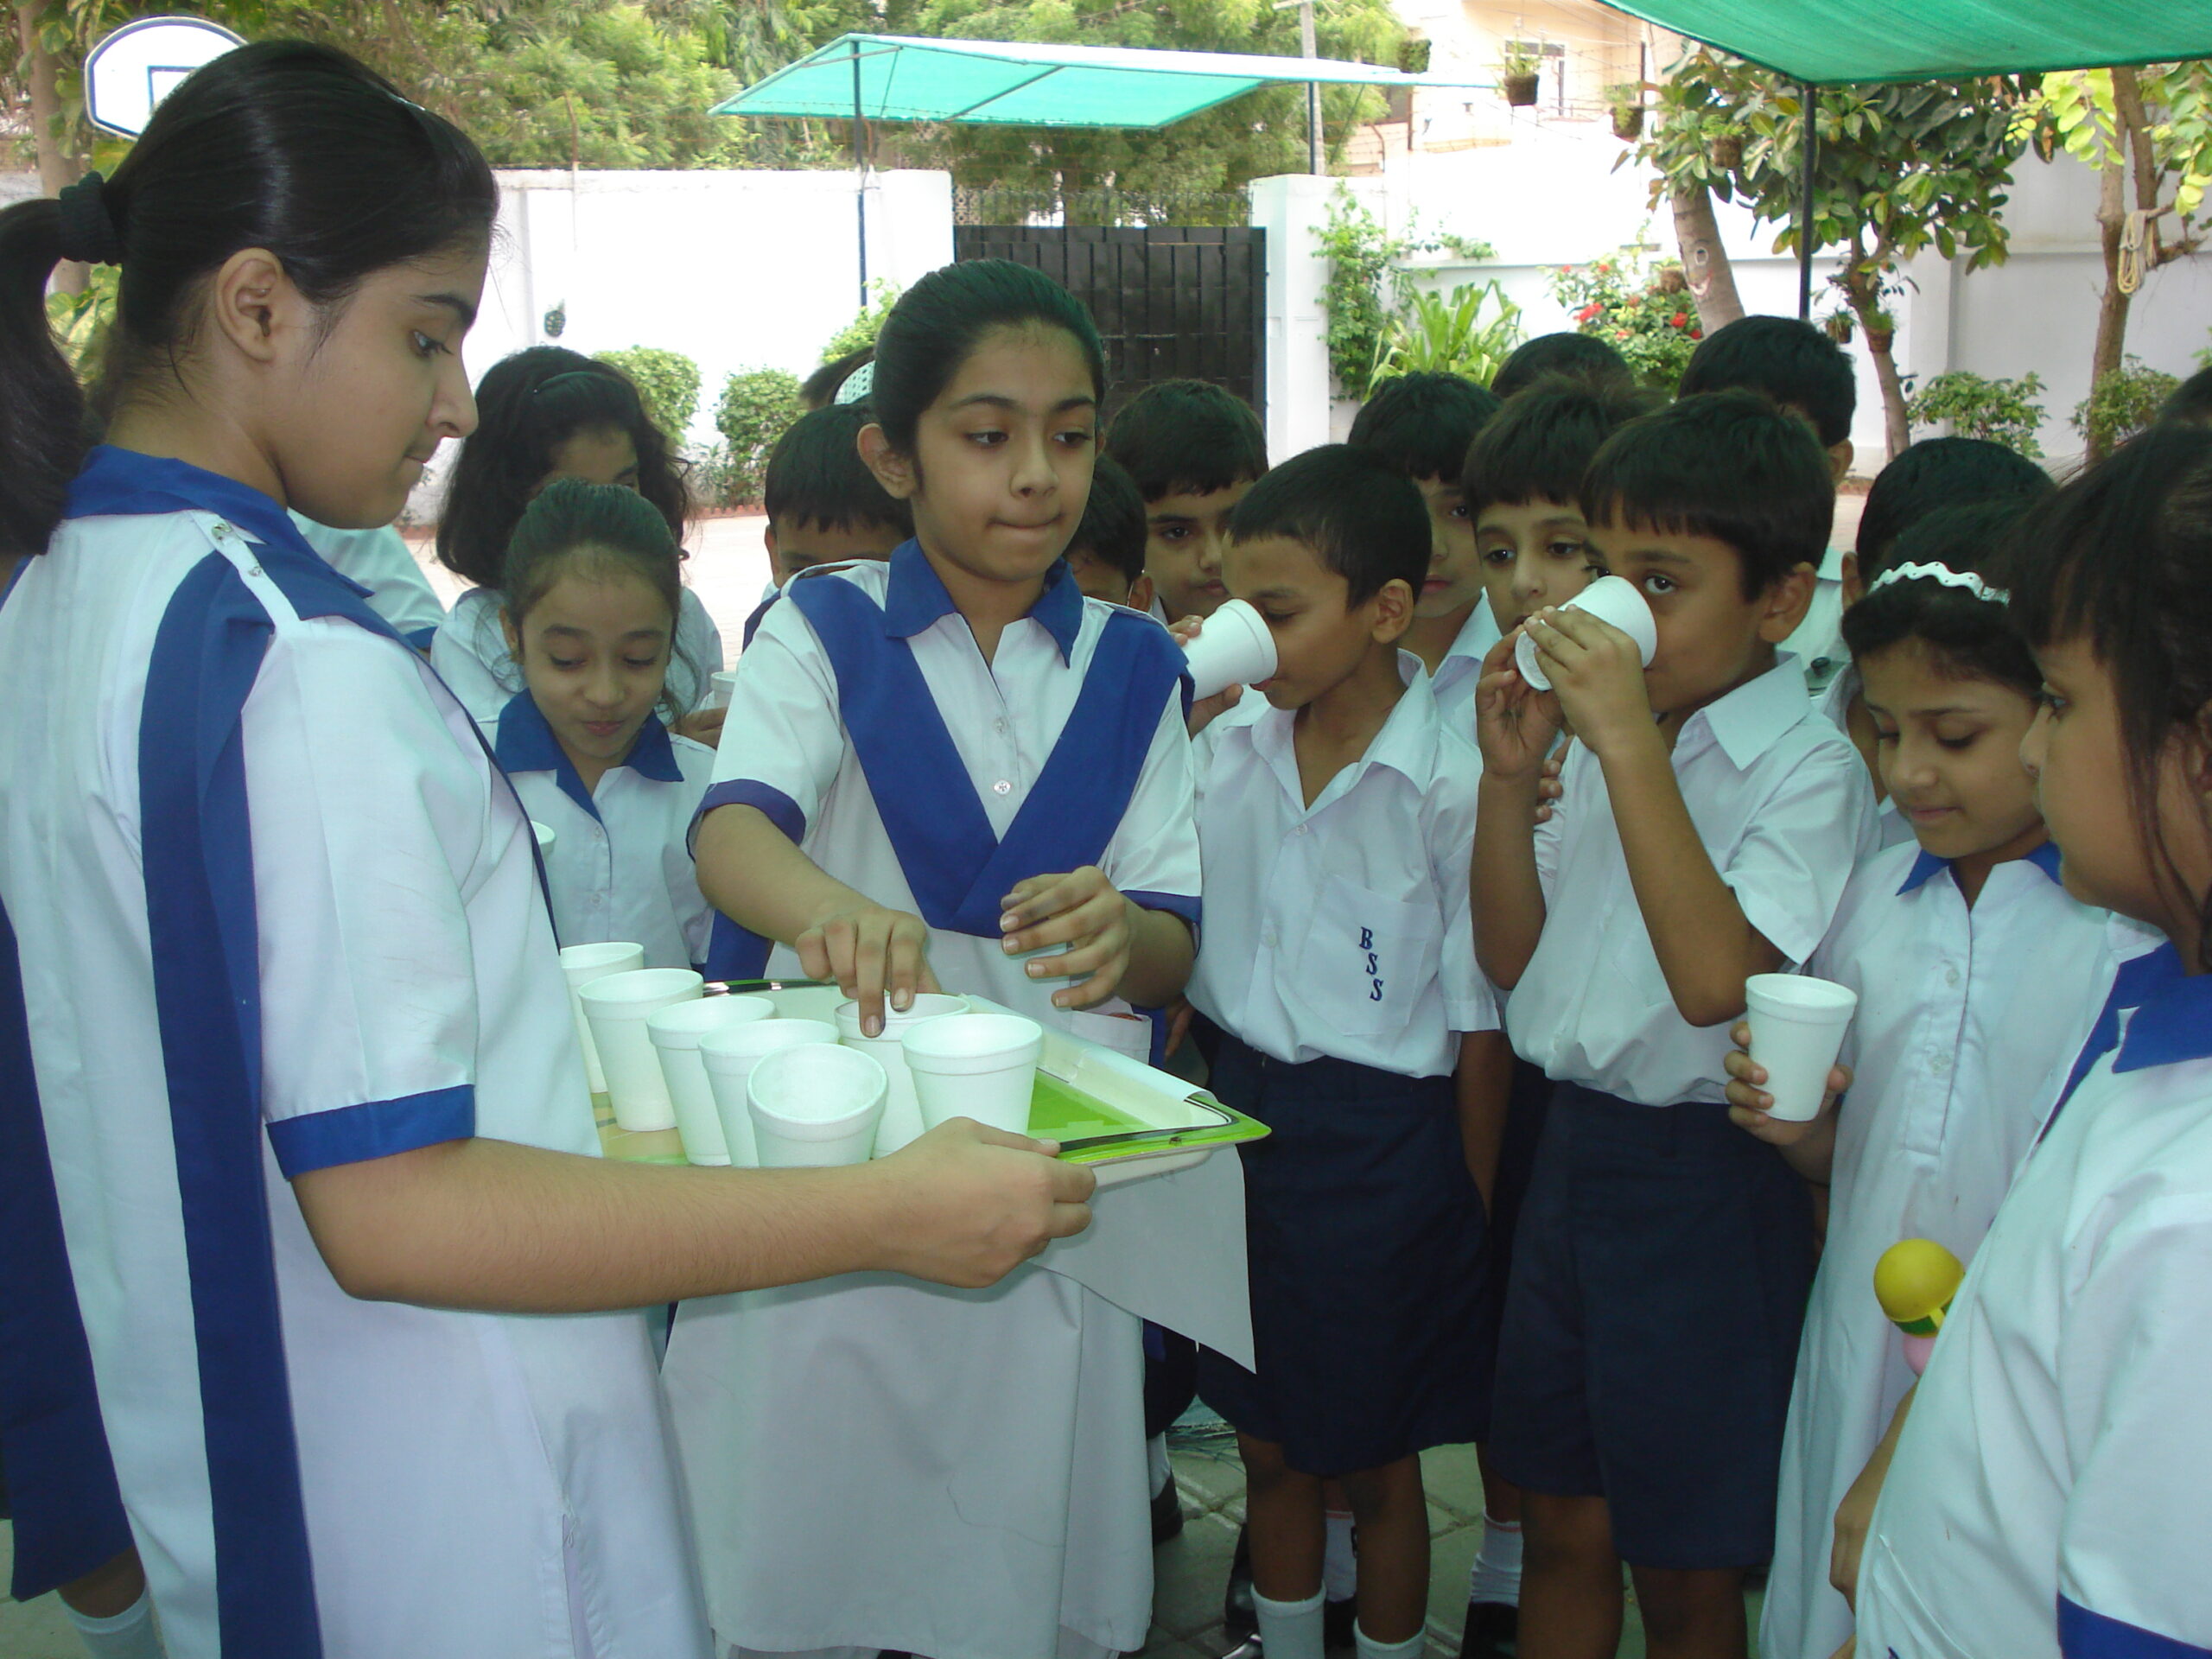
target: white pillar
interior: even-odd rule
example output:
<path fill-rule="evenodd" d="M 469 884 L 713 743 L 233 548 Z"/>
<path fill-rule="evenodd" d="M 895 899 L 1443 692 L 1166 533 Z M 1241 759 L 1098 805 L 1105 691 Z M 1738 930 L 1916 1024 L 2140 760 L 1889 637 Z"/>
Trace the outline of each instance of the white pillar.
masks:
<path fill-rule="evenodd" d="M 1271 463 L 1329 442 L 1332 386 L 1325 340 L 1326 320 L 1320 302 L 1329 272 L 1318 240 L 1340 187 L 1380 215 L 1379 179 L 1344 180 L 1297 174 L 1255 180 L 1249 184 L 1252 224 L 1266 230 L 1264 424 Z"/>

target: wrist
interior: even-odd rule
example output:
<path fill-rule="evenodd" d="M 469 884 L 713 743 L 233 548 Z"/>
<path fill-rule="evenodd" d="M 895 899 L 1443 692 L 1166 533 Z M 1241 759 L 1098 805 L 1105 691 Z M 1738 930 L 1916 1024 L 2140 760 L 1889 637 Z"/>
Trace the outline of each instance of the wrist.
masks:
<path fill-rule="evenodd" d="M 1576 738 L 1589 748 L 1602 766 L 1609 768 L 1624 762 L 1647 759 L 1656 754 L 1664 760 L 1668 753 L 1657 721 L 1645 709 L 1639 719 L 1624 719 L 1611 723 L 1601 721 L 1590 728 L 1577 727 Z"/>
<path fill-rule="evenodd" d="M 1527 772 L 1503 772 L 1485 764 L 1478 785 L 1478 800 L 1487 796 L 1505 804 L 1519 802 L 1533 806 L 1536 800 L 1542 774 L 1542 766 L 1540 762 Z"/>

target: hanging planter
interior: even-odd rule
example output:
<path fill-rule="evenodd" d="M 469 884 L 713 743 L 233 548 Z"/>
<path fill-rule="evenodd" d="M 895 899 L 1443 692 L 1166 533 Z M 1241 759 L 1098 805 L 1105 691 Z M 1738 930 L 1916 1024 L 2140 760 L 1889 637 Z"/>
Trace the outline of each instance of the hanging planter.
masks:
<path fill-rule="evenodd" d="M 1640 106 L 1617 106 L 1611 113 L 1611 129 L 1615 137 L 1624 142 L 1633 142 L 1641 137 L 1644 124 L 1645 111 Z"/>
<path fill-rule="evenodd" d="M 1509 73 L 1500 76 L 1500 86 L 1507 105 L 1513 107 L 1532 107 L 1537 105 L 1541 77 L 1538 73 Z"/>
<path fill-rule="evenodd" d="M 1720 134 L 1709 140 L 1709 155 L 1713 166 L 1724 170 L 1732 171 L 1739 168 L 1743 162 L 1744 137 L 1738 134 Z"/>

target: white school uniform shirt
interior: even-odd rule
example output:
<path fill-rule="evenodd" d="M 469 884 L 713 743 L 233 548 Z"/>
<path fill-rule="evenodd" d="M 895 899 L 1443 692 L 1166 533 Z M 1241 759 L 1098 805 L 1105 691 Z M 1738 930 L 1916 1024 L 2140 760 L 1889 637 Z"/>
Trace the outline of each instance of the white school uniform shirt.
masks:
<path fill-rule="evenodd" d="M 1901 1238 L 1930 1238 L 1971 1262 L 2113 982 L 2115 931 L 2108 912 L 2080 904 L 2060 886 L 2058 849 L 2050 842 L 2027 857 L 1996 866 L 1970 910 L 1947 863 L 1914 846 L 1892 848 L 1860 864 L 1808 973 L 1851 987 L 1860 998 L 1840 1056 L 1855 1077 L 1838 1115 L 1829 1227 L 1803 1330 L 1783 1456 L 1777 1543 L 1759 1634 L 1759 1651 L 1776 1659 L 1827 1659 L 1853 1632 L 1850 1607 L 1827 1581 L 1834 1511 L 1872 1452 L 1915 1376 L 1872 1288 L 1876 1262 Z"/>
<path fill-rule="evenodd" d="M 1415 1078 L 1449 1074 L 1458 1063 L 1458 1033 L 1497 1028 L 1497 1004 L 1473 958 L 1468 877 L 1481 763 L 1472 743 L 1444 728 L 1420 658 L 1399 653 L 1406 688 L 1362 759 L 1338 772 L 1307 807 L 1292 740 L 1294 711 L 1273 709 L 1257 694 L 1245 697 L 1200 734 L 1198 823 L 1206 880 L 1206 936 L 1188 994 L 1199 1011 L 1258 1051 L 1290 1064 L 1328 1056 Z"/>
<path fill-rule="evenodd" d="M 325 526 L 294 511 L 289 515 L 313 549 L 347 578 L 369 589 L 367 604 L 412 644 L 421 644 L 417 638 L 436 629 L 446 619 L 446 610 L 397 529 L 389 525 L 372 530 L 341 530 Z"/>
<path fill-rule="evenodd" d="M 514 695 L 524 689 L 521 672 L 509 652 L 501 620 L 504 594 L 480 587 L 462 594 L 431 641 L 430 664 L 474 717 L 480 721 L 496 719 Z M 723 645 L 718 629 L 693 588 L 682 588 L 666 690 L 671 701 L 688 714 L 700 708 L 713 688 L 711 675 L 724 667 Z"/>
<path fill-rule="evenodd" d="M 1805 616 L 1778 649 L 1799 658 L 1808 692 L 1816 701 L 1851 659 L 1840 627 L 1844 609 L 1843 586 L 1845 550 L 1831 548 L 1825 550 Z"/>
<path fill-rule="evenodd" d="M 1503 637 L 1486 595 L 1479 598 L 1431 679 L 1432 694 L 1446 728 L 1473 744 L 1476 723 L 1473 704 L 1484 658 Z"/>
<path fill-rule="evenodd" d="M 2084 1062 L 2116 1031 L 2119 1046 L 2087 1066 L 2004 1201 L 1938 1336 L 1872 1517 L 1858 1585 L 1859 1651 L 1872 1656 L 2182 1659 L 2212 1652 L 2212 1591 L 2207 1575 L 2208 1492 L 2212 1492 L 2212 1418 L 2203 1407 L 2212 1356 L 2212 978 L 2186 976 L 2171 944 L 2125 964 Z"/>
<path fill-rule="evenodd" d="M 1723 1100 L 1728 1027 L 1691 1027 L 1675 1008 L 1637 902 L 1601 766 L 1586 743 L 1569 749 L 1552 819 L 1535 830 L 1535 853 L 1548 910 L 1539 945 L 1507 1002 L 1507 1027 L 1518 1052 L 1552 1077 L 1651 1106 Z M 1784 656 L 1765 672 L 1694 714 L 1681 728 L 1671 764 L 1701 842 L 1749 921 L 1791 963 L 1802 963 L 1827 931 L 1874 809 L 1862 761 L 1846 738 L 1810 707 L 1796 660 Z"/>
<path fill-rule="evenodd" d="M 620 941 L 641 944 L 647 968 L 687 968 L 704 962 L 714 911 L 701 893 L 688 843 L 689 827 L 711 778 L 715 751 L 670 732 L 650 715 L 625 760 L 604 772 L 595 790 L 588 791 L 527 690 L 511 701 L 499 718 L 486 726 L 486 739 L 531 818 L 555 831 L 554 846 L 543 860 L 556 935 L 563 945 Z"/>
<path fill-rule="evenodd" d="M 850 1274 L 820 1285 L 683 1303 L 663 1372 L 687 1470 L 686 1492 L 716 1637 L 749 1653 L 893 1649 L 946 1659 L 1106 1659 L 1145 1645 L 1153 1595 L 1138 1319 L 1068 1278 L 1031 1266 L 984 1293 L 939 1289 L 887 1274 Z M 1060 735 L 1110 618 L 1145 626 L 1125 608 L 1082 598 L 1060 565 L 1031 615 L 1007 626 L 989 663 L 919 551 L 910 543 L 890 560 L 807 575 L 803 582 L 851 582 L 883 603 L 888 632 L 906 639 L 965 772 L 941 786 L 971 789 L 1003 837 Z M 806 614 L 789 594 L 771 608 L 741 660 L 705 811 L 737 803 L 759 808 L 824 870 L 880 903 L 912 911 L 917 905 L 843 728 L 836 675 Z M 1179 697 L 1169 694 L 1102 869 L 1131 899 L 1196 919 L 1198 887 L 1191 759 Z M 930 963 L 946 991 L 979 993 L 1033 1018 L 1110 1043 L 1144 1027 L 1051 1007 L 1054 982 L 1032 982 L 995 940 L 933 930 Z M 794 953 L 778 945 L 767 965 L 771 976 L 797 973 Z"/>
<path fill-rule="evenodd" d="M 100 448 L 74 486 L 68 518 L 0 608 L 10 717 L 0 728 L 0 893 L 21 945 L 37 1089 L 107 1436 L 171 1659 L 312 1655 L 412 1659 L 562 1659 L 708 1653 L 645 1322 L 641 1315 L 512 1316 L 356 1300 L 338 1287 L 309 1234 L 289 1176 L 476 1135 L 594 1157 L 597 1138 L 525 819 L 462 709 L 312 552 L 267 497 L 182 463 Z"/>

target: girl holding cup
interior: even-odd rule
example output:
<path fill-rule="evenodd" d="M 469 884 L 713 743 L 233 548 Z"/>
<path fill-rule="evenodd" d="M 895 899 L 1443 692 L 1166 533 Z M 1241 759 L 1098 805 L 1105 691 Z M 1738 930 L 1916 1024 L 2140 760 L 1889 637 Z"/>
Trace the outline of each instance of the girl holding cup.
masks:
<path fill-rule="evenodd" d="M 1864 861 L 1807 973 L 1853 990 L 1859 1000 L 1844 1052 L 1850 1099 L 1801 1122 L 1782 1120 L 1756 1050 L 1729 1056 L 1731 1116 L 1832 1193 L 1827 1237 L 1804 1325 L 1783 1452 L 1777 1541 L 1759 1638 L 1760 1651 L 1788 1659 L 1826 1659 L 1853 1633 L 1850 1605 L 1827 1580 L 1837 1514 L 1915 1380 L 1897 1332 L 1871 1292 L 1875 1262 L 1901 1237 L 1929 1237 L 1971 1259 L 2115 974 L 2110 915 L 2069 893 L 2018 750 L 2037 715 L 2039 672 L 2006 619 L 2007 543 L 2023 508 L 2008 503 L 1950 509 L 1926 518 L 1900 542 L 1897 561 L 1843 622 L 1876 729 L 1880 779 L 1916 837 Z"/>

